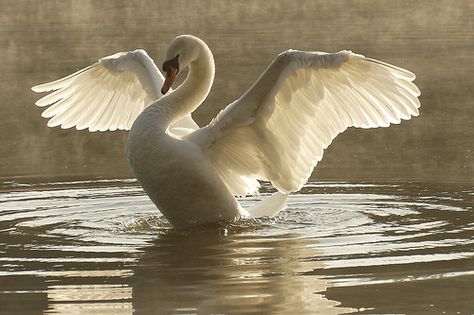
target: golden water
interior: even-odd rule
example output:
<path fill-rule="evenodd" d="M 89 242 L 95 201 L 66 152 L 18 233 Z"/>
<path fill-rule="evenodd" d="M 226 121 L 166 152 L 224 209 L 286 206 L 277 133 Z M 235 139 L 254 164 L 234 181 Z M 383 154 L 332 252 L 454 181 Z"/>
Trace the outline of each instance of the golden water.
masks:
<path fill-rule="evenodd" d="M 147 314 L 341 314 L 345 313 L 378 314 L 471 314 L 474 310 L 472 290 L 474 283 L 474 187 L 459 184 L 314 182 L 307 184 L 301 192 L 290 197 L 288 209 L 277 218 L 240 221 L 218 227 L 181 232 L 173 230 L 134 181 L 118 181 L 53 183 L 32 186 L 16 183 L 4 183 L 0 195 L 0 311 L 7 314 L 62 313 L 130 314 L 134 311 Z M 252 204 L 257 198 L 242 199 L 243 206 Z"/>

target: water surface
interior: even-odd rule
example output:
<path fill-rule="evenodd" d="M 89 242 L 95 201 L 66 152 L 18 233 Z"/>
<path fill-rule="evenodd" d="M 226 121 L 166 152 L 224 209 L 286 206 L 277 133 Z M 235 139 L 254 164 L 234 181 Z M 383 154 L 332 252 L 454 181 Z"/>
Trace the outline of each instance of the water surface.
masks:
<path fill-rule="evenodd" d="M 0 187 L 0 313 L 12 314 L 61 313 L 129 314 L 133 312 L 161 314 L 383 314 L 470 314 L 474 312 L 472 289 L 474 285 L 474 189 L 471 185 L 397 182 L 392 183 L 311 182 L 301 192 L 290 197 L 288 209 L 275 218 L 240 221 L 218 227 L 186 231 L 175 231 L 159 213 L 141 189 L 132 179 L 36 184 L 5 182 Z M 241 199 L 245 207 L 260 198 Z"/>

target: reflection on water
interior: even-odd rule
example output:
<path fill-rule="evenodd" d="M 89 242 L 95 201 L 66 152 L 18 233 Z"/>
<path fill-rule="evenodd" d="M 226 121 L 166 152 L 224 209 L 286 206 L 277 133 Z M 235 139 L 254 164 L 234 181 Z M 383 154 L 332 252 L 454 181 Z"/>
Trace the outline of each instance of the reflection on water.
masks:
<path fill-rule="evenodd" d="M 218 235 L 215 230 L 186 234 L 170 233 L 162 235 L 155 241 L 153 246 L 145 249 L 144 255 L 140 258 L 133 278 L 134 309 L 150 313 L 156 310 L 161 310 L 165 313 L 171 313 L 178 310 L 187 310 L 187 313 L 212 314 L 250 314 L 255 313 L 288 314 L 296 311 L 300 314 L 339 314 L 343 309 L 334 309 L 339 303 L 327 299 L 315 292 L 324 292 L 328 286 L 327 281 L 317 276 L 306 276 L 302 274 L 323 265 L 310 259 L 318 255 L 318 250 L 312 247 L 314 242 L 304 239 L 297 233 L 270 232 L 263 235 L 241 231 L 229 231 L 223 228 Z M 226 233 L 238 233 L 233 236 Z"/>
<path fill-rule="evenodd" d="M 355 184 L 342 182 L 310 183 L 298 194 L 291 196 L 288 209 L 277 218 L 239 221 L 223 226 L 183 232 L 176 231 L 159 215 L 154 206 L 133 181 L 104 181 L 37 184 L 33 185 L 11 182 L 0 184 L 0 313 L 73 313 L 124 314 L 139 313 L 172 314 L 257 314 L 427 313 L 471 314 L 474 307 L 471 294 L 474 283 L 474 188 L 466 185 L 417 183 Z M 253 204 L 255 197 L 241 200 L 244 205 Z"/>

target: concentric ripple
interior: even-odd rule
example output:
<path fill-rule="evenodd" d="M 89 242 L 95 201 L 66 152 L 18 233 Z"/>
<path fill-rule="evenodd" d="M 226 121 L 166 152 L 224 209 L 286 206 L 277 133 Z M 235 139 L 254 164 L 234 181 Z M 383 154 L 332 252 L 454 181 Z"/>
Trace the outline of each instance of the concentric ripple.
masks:
<path fill-rule="evenodd" d="M 307 184 L 298 194 L 290 196 L 288 209 L 275 218 L 243 220 L 212 228 L 203 228 L 191 231 L 179 231 L 172 229 L 134 180 L 104 180 L 37 184 L 6 182 L 0 186 L 0 313 L 78 313 L 119 314 L 143 313 L 164 314 L 259 314 L 436 313 L 471 314 L 474 309 L 472 290 L 474 286 L 474 188 L 464 184 L 315 182 Z M 251 197 L 240 200 L 244 206 L 250 205 L 262 197 Z"/>

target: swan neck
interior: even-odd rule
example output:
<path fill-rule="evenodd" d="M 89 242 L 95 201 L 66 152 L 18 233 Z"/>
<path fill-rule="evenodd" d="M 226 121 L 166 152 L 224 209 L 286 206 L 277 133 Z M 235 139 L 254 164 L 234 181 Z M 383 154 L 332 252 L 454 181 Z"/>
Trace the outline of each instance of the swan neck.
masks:
<path fill-rule="evenodd" d="M 170 107 L 170 113 L 171 119 L 170 124 L 191 113 L 198 107 L 199 107 L 209 94 L 214 78 L 215 66 L 212 54 L 207 45 L 203 44 L 199 55 L 195 60 L 190 63 L 187 77 L 185 80 L 176 90 L 169 94 L 166 100 Z"/>

